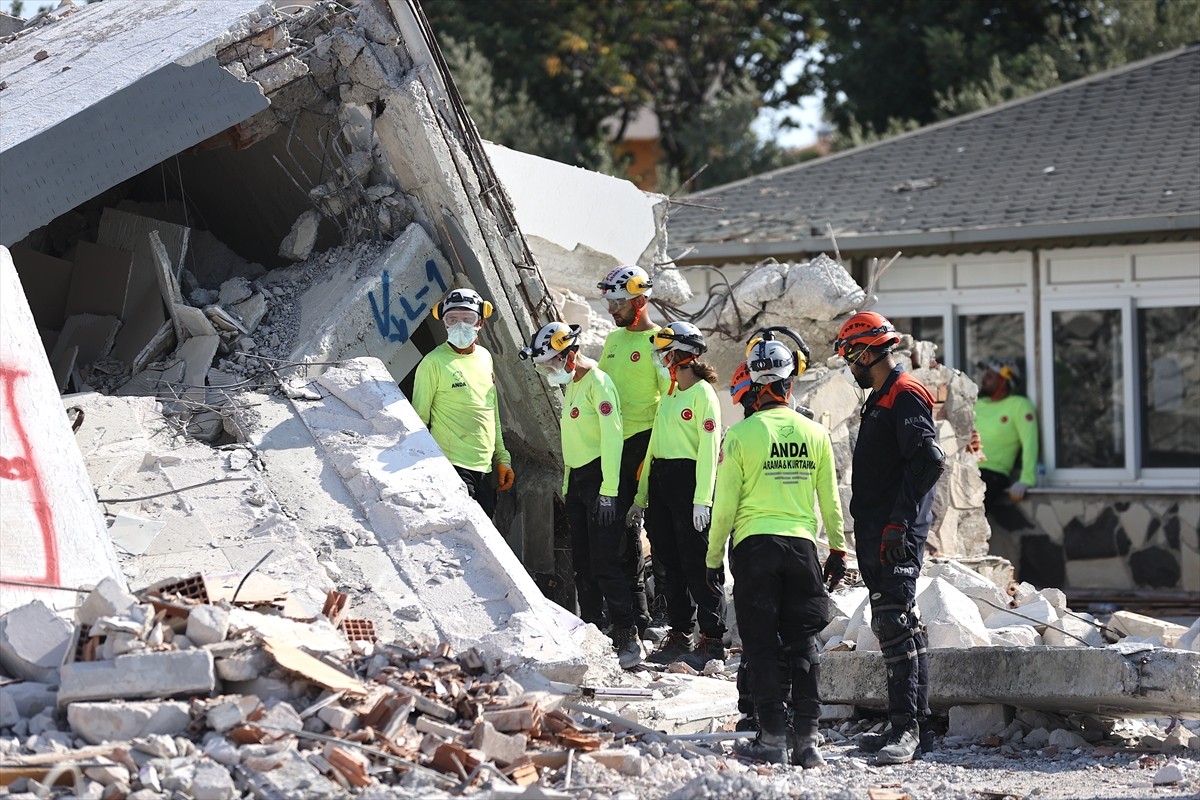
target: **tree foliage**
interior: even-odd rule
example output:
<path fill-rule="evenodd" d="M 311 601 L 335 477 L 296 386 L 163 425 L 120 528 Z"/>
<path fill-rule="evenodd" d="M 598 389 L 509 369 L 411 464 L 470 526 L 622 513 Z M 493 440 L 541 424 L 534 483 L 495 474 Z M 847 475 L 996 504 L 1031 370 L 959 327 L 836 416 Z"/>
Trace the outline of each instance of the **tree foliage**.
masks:
<path fill-rule="evenodd" d="M 784 68 L 811 42 L 813 17 L 808 11 L 810 0 L 513 0 L 480 4 L 466 0 L 440 0 L 425 7 L 436 34 L 470 44 L 491 63 L 497 85 L 508 92 L 523 91 L 547 118 L 566 123 L 572 131 L 577 164 L 594 167 L 602 156 L 604 138 L 619 138 L 638 110 L 648 106 L 657 115 L 667 166 L 687 176 L 708 161 L 694 131 L 697 120 L 715 105 L 732 109 L 749 84 L 760 104 L 774 105 L 794 102 L 809 91 L 803 78 L 784 80 Z M 612 130 L 602 131 L 601 122 L 609 118 L 617 120 Z"/>
<path fill-rule="evenodd" d="M 826 111 L 845 141 L 868 139 L 886 132 L 977 110 L 1189 43 L 1200 35 L 1200 0 L 965 0 L 812 0 L 820 21 L 821 43 L 810 73 L 816 85 L 826 92 Z"/>

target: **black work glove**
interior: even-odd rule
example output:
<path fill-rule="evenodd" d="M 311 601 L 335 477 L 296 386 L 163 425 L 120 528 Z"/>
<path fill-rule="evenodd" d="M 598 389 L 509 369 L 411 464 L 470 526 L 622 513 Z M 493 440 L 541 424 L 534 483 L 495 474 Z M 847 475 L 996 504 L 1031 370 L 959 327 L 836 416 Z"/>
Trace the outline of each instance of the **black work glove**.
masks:
<path fill-rule="evenodd" d="M 831 549 L 829 555 L 824 564 L 823 577 L 829 591 L 833 591 L 844 577 L 846 572 L 845 559 L 845 552 Z"/>
<path fill-rule="evenodd" d="M 880 564 L 900 564 L 906 558 L 905 547 L 905 530 L 901 525 L 890 523 L 883 528 L 880 552 Z"/>
<path fill-rule="evenodd" d="M 717 568 L 707 567 L 706 572 L 705 580 L 707 588 L 715 595 L 719 596 L 723 594 L 723 587 L 725 576 L 723 564 Z"/>
<path fill-rule="evenodd" d="M 606 527 L 614 523 L 617 517 L 616 498 L 602 495 L 598 495 L 595 507 L 595 513 L 597 522 L 602 526 Z"/>

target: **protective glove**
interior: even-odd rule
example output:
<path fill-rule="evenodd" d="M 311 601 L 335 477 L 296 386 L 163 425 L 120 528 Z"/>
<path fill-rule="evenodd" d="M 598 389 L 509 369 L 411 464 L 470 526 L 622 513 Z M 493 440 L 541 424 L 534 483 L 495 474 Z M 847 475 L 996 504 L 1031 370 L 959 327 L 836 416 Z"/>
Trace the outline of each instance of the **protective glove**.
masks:
<path fill-rule="evenodd" d="M 1022 500 L 1029 488 L 1029 485 L 1022 482 L 1016 482 L 1009 487 L 1009 496 L 1012 501 L 1015 502 Z"/>
<path fill-rule="evenodd" d="M 645 509 L 633 502 L 628 511 L 626 517 L 626 528 L 641 528 L 644 520 L 644 515 Z"/>
<path fill-rule="evenodd" d="M 880 552 L 880 564 L 898 564 L 905 560 L 906 556 L 905 549 L 905 529 L 900 524 L 890 523 L 883 528 Z"/>
<path fill-rule="evenodd" d="M 829 555 L 824 564 L 823 577 L 829 591 L 833 591 L 844 577 L 846 572 L 845 559 L 845 552 L 831 549 Z"/>
<path fill-rule="evenodd" d="M 595 506 L 595 513 L 598 524 L 605 527 L 614 523 L 617 518 L 616 498 L 602 495 L 598 495 Z"/>
<path fill-rule="evenodd" d="M 497 465 L 496 470 L 498 483 L 497 487 L 499 491 L 507 491 L 513 488 L 515 478 L 515 474 L 509 465 L 501 463 Z"/>
<path fill-rule="evenodd" d="M 697 532 L 703 532 L 709 524 L 711 517 L 711 508 L 705 505 L 695 504 L 693 507 L 693 523 L 694 527 Z"/>
<path fill-rule="evenodd" d="M 716 568 L 707 567 L 705 579 L 706 585 L 710 592 L 718 596 L 723 594 L 723 587 L 725 575 L 724 568 L 723 564 Z"/>

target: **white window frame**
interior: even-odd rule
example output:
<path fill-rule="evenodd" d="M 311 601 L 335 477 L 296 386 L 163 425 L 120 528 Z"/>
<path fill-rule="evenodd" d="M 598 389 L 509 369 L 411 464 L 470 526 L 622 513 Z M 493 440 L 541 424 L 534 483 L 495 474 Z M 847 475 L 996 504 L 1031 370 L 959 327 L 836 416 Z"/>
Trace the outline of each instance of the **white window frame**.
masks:
<path fill-rule="evenodd" d="M 962 345 L 957 341 L 959 333 L 957 322 L 962 316 L 979 316 L 999 314 L 1022 314 L 1024 323 L 1023 333 L 1025 345 L 1024 356 L 1027 374 L 1023 376 L 1025 394 L 1033 403 L 1040 418 L 1042 409 L 1039 392 L 1041 383 L 1039 377 L 1035 355 L 1035 333 L 1037 328 L 1035 311 L 1031 298 L 1019 303 L 990 303 L 980 302 L 955 304 L 952 308 L 952 315 L 954 323 L 953 339 L 956 352 Z M 975 381 L 979 377 L 969 372 L 965 373 Z M 1039 419 L 1039 432 L 1044 430 Z M 1042 438 L 1046 437 L 1043 431 Z"/>

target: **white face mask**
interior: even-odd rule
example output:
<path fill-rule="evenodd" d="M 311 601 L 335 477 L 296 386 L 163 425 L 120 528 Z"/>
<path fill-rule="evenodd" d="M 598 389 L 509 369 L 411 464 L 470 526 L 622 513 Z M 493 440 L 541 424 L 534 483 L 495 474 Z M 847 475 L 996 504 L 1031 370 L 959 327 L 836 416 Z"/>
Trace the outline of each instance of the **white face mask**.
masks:
<path fill-rule="evenodd" d="M 560 386 L 568 384 L 572 378 L 572 374 L 563 368 L 552 372 L 544 373 L 549 383 L 556 386 Z"/>
<path fill-rule="evenodd" d="M 460 349 L 465 349 L 471 346 L 475 342 L 478 335 L 478 331 L 475 326 L 467 323 L 457 323 L 447 327 L 447 335 L 448 339 L 452 345 Z"/>

